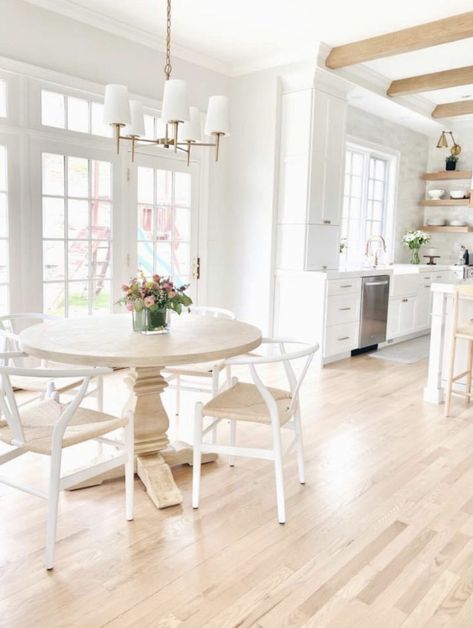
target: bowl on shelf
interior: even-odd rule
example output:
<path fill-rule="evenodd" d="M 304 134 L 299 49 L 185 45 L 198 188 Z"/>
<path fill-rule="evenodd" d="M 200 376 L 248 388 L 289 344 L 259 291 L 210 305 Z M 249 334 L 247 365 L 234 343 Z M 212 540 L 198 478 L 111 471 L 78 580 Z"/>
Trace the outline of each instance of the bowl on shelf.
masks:
<path fill-rule="evenodd" d="M 443 189 L 431 189 L 433 190 L 428 190 L 427 193 L 430 199 L 435 200 L 440 200 L 443 196 L 445 194 L 445 190 Z"/>
<path fill-rule="evenodd" d="M 449 220 L 448 223 L 449 226 L 456 227 L 462 227 L 466 226 L 466 222 L 459 220 Z"/>
<path fill-rule="evenodd" d="M 451 190 L 449 194 L 451 199 L 463 199 L 465 196 L 465 191 L 463 190 Z"/>
<path fill-rule="evenodd" d="M 446 225 L 446 221 L 445 219 L 437 218 L 429 218 L 427 221 L 427 225 L 430 226 L 444 226 Z"/>

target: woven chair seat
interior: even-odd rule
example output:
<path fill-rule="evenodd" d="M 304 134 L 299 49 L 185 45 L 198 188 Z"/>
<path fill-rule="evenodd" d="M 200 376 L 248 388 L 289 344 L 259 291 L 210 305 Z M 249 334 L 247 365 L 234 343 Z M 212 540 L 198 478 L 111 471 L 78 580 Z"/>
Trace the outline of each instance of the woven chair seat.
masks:
<path fill-rule="evenodd" d="M 16 390 L 23 390 L 33 392 L 46 392 L 47 390 L 49 380 L 45 378 L 20 376 L 11 376 L 10 379 L 12 387 Z M 65 392 L 80 385 L 83 380 L 80 378 L 74 378 L 61 378 L 54 381 L 55 389 L 59 392 Z"/>
<path fill-rule="evenodd" d="M 20 415 L 26 442 L 24 448 L 33 452 L 50 455 L 51 451 L 51 438 L 54 426 L 67 405 L 48 400 L 37 404 L 28 406 L 21 410 Z M 82 407 L 78 407 L 65 431 L 63 441 L 63 447 L 68 447 L 105 434 L 126 425 L 128 419 L 117 417 Z M 0 420 L 0 440 L 8 444 L 12 441 L 13 435 L 5 420 Z"/>
<path fill-rule="evenodd" d="M 215 368 L 217 368 L 220 372 L 224 367 L 223 362 L 202 362 L 204 363 L 189 364 L 181 365 L 183 366 L 166 367 L 165 373 L 170 373 L 178 375 L 183 375 L 207 377 L 211 377 Z"/>
<path fill-rule="evenodd" d="M 263 423 L 270 423 L 270 415 L 266 403 L 257 388 L 254 384 L 238 382 L 237 384 L 229 389 L 224 391 L 215 397 L 203 407 L 203 414 L 205 416 Z M 291 398 L 290 392 L 280 389 L 267 387 L 267 389 L 276 401 L 278 408 L 281 426 L 291 419 L 289 409 Z"/>

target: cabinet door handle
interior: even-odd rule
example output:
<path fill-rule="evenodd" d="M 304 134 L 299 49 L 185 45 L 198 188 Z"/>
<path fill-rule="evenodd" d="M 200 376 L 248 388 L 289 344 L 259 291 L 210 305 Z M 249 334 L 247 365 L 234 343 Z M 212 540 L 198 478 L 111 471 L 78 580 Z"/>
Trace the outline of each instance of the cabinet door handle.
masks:
<path fill-rule="evenodd" d="M 402 301 L 403 302 L 408 302 L 408 299 L 407 298 L 403 298 Z"/>
<path fill-rule="evenodd" d="M 339 311 L 348 311 L 352 309 L 351 307 L 342 307 L 344 308 L 339 308 Z"/>
<path fill-rule="evenodd" d="M 429 288 L 430 290 L 431 286 L 430 284 L 428 285 L 424 285 L 425 288 Z"/>
<path fill-rule="evenodd" d="M 336 339 L 339 341 L 341 341 L 346 340 L 350 338 L 349 336 L 344 336 L 346 337 L 340 337 Z"/>
<path fill-rule="evenodd" d="M 444 277 L 442 276 L 436 276 L 436 279 L 441 279 Z"/>
<path fill-rule="evenodd" d="M 352 284 L 348 284 L 344 285 L 341 285 L 340 288 L 351 288 L 352 286 Z"/>
<path fill-rule="evenodd" d="M 324 220 L 323 223 L 326 224 L 331 224 L 331 220 Z"/>

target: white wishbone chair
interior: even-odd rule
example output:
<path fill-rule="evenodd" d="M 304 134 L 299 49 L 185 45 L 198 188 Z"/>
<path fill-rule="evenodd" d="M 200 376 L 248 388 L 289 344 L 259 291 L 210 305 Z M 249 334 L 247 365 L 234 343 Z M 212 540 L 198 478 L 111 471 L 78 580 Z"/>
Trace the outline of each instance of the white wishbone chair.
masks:
<path fill-rule="evenodd" d="M 59 491 L 70 487 L 119 466 L 125 465 L 126 519 L 133 520 L 134 448 L 133 421 L 132 415 L 120 418 L 80 406 L 92 378 L 110 373 L 112 369 L 104 368 L 56 369 L 29 369 L 17 367 L 0 366 L 1 387 L 0 392 L 0 405 L 4 419 L 0 419 L 0 440 L 13 448 L 0 456 L 0 466 L 28 452 L 50 456 L 49 490 L 45 492 L 23 485 L 8 477 L 0 476 L 0 482 L 9 486 L 48 500 L 48 509 L 46 543 L 46 569 L 53 569 L 57 522 Z M 81 379 L 79 390 L 67 406 L 51 398 L 20 410 L 16 402 L 11 381 L 12 377 L 18 376 L 57 379 L 68 378 L 78 375 Z M 124 444 L 113 441 L 115 456 L 61 478 L 62 449 L 90 440 L 109 441 L 103 436 L 119 428 L 125 428 Z M 0 353 L 0 360 L 4 361 L 27 356 L 23 352 L 10 353 Z"/>
<path fill-rule="evenodd" d="M 40 313 L 14 313 L 8 315 L 0 316 L 0 350 L 10 352 L 17 352 L 22 350 L 19 331 L 37 322 L 60 320 L 56 317 Z M 55 396 L 59 400 L 60 393 L 68 393 L 81 385 L 82 380 L 77 374 L 68 378 L 64 378 L 59 382 L 52 380 L 45 381 L 44 378 L 12 376 L 11 382 L 14 389 L 24 390 L 38 394 L 23 403 L 29 403 L 38 399 Z M 97 409 L 103 411 L 103 376 L 99 375 L 94 378 L 94 386 L 88 389 L 86 395 L 96 397 Z M 41 359 L 40 363 L 43 368 L 48 366 L 63 369 L 76 370 L 75 366 L 66 365 L 49 362 Z M 22 358 L 15 360 L 10 360 L 10 365 L 24 366 Z"/>
<path fill-rule="evenodd" d="M 173 367 L 167 367 L 163 372 L 167 378 L 171 388 L 175 388 L 176 392 L 176 415 L 179 415 L 180 407 L 180 396 L 182 391 L 195 392 L 202 392 L 216 396 L 220 388 L 220 374 L 224 368 L 223 359 L 219 361 L 185 365 Z M 236 318 L 233 312 L 222 308 L 206 306 L 191 307 L 191 315 L 196 316 L 202 316 L 232 320 Z M 230 371 L 227 369 L 227 380 L 230 376 Z M 201 380 L 210 380 L 208 384 Z M 213 432 L 213 438 L 215 439 L 215 432 Z"/>
<path fill-rule="evenodd" d="M 219 394 L 206 404 L 197 403 L 195 413 L 193 467 L 193 483 L 192 502 L 194 508 L 199 508 L 201 453 L 219 453 L 228 455 L 231 467 L 235 456 L 273 460 L 275 472 L 278 520 L 281 524 L 286 522 L 283 475 L 283 458 L 280 431 L 282 427 L 294 430 L 294 440 L 289 449 L 296 448 L 299 480 L 301 484 L 305 484 L 302 432 L 299 397 L 300 389 L 314 354 L 318 349 L 318 345 L 286 339 L 264 339 L 263 343 L 270 344 L 280 351 L 275 355 L 257 357 L 243 356 L 224 360 L 225 367 L 248 365 L 253 383 L 239 382 L 237 378 L 232 378 L 232 386 Z M 272 449 L 240 447 L 236 446 L 236 421 L 254 422 L 268 425 L 272 432 Z M 257 366 L 282 363 L 289 383 L 289 390 L 266 387 L 257 371 Z M 211 430 L 215 429 L 219 421 L 230 419 L 230 446 L 203 442 L 203 436 Z M 297 377 L 291 362 L 305 358 L 304 364 Z M 212 423 L 203 430 L 203 421 L 204 417 L 213 418 Z M 288 351 L 287 346 L 291 344 L 297 346 L 296 350 Z"/>

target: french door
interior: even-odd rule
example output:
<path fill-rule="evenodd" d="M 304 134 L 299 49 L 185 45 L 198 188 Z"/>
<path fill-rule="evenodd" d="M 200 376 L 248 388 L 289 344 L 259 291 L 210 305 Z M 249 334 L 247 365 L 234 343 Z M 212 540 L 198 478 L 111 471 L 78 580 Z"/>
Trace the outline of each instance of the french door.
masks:
<path fill-rule="evenodd" d="M 131 189 L 134 206 L 134 221 L 133 228 L 136 235 L 136 244 L 135 255 L 131 257 L 136 263 L 136 270 L 142 270 L 148 277 L 155 273 L 164 276 L 169 276 L 177 286 L 189 285 L 188 293 L 196 302 L 199 275 L 198 240 L 199 219 L 198 204 L 199 195 L 198 184 L 198 164 L 192 164 L 188 167 L 180 161 L 173 159 L 141 154 L 137 155 L 130 179 Z"/>

